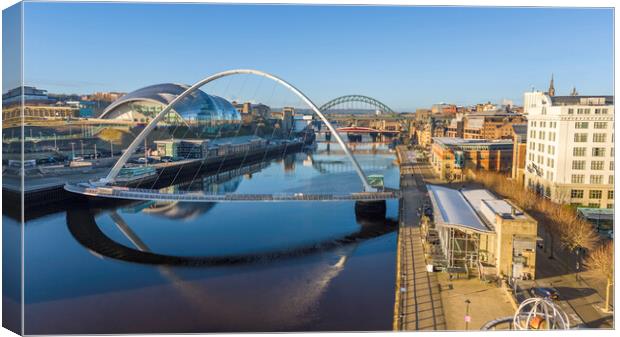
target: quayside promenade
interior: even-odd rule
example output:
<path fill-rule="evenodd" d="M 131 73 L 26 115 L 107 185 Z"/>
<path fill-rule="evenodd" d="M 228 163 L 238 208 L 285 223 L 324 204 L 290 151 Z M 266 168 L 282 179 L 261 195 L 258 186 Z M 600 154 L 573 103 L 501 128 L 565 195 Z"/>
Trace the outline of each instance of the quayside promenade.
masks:
<path fill-rule="evenodd" d="M 422 242 L 420 223 L 420 210 L 428 201 L 424 179 L 428 169 L 419 164 L 415 157 L 415 152 L 407 150 L 405 146 L 399 146 L 396 151 L 400 165 L 400 181 L 401 193 L 400 216 L 397 246 L 397 258 L 396 295 L 394 313 L 393 329 L 399 331 L 424 330 L 446 330 L 446 320 L 441 300 L 439 287 L 436 274 L 427 272 L 426 263 Z"/>

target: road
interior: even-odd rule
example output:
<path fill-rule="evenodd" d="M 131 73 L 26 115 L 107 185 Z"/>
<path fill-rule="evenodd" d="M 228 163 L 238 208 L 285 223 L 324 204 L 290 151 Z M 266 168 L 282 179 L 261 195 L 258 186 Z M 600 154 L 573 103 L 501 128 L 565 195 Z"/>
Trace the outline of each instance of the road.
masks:
<path fill-rule="evenodd" d="M 536 280 L 532 282 L 537 286 L 544 287 L 553 287 L 559 290 L 560 296 L 559 306 L 568 314 L 571 321 L 585 324 L 588 328 L 605 328 L 609 329 L 613 328 L 613 314 L 605 313 L 600 309 L 604 307 L 604 299 L 593 289 L 586 284 L 577 280 L 573 272 L 567 272 L 566 267 L 558 262 L 556 259 L 549 259 L 547 255 L 540 248 L 537 253 L 537 271 Z M 527 287 L 526 283 L 523 287 Z"/>

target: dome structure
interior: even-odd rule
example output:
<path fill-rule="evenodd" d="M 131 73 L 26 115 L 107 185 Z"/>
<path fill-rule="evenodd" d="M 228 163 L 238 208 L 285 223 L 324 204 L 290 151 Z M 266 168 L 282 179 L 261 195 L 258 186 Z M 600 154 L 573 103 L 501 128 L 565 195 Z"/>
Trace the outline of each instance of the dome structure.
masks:
<path fill-rule="evenodd" d="M 164 83 L 145 87 L 126 94 L 108 106 L 99 118 L 129 120 L 141 123 L 147 123 L 160 111 L 169 104 L 179 95 L 186 91 L 190 86 L 182 84 Z M 201 90 L 195 90 L 173 106 L 172 113 L 165 118 L 164 122 L 173 123 L 182 121 L 188 124 L 194 124 L 219 125 L 228 123 L 239 124 L 242 117 L 232 104 L 222 97 L 208 94 Z"/>

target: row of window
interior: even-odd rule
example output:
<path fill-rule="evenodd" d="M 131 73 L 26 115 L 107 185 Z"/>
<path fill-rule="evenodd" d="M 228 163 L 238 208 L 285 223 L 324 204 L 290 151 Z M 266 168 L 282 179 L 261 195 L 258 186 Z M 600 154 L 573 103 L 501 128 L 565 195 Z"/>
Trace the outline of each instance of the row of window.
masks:
<path fill-rule="evenodd" d="M 601 208 L 601 204 L 599 203 L 588 203 L 587 206 L 589 208 Z M 606 208 L 609 209 L 613 209 L 614 207 L 614 203 L 607 203 Z M 573 205 L 577 207 L 581 207 L 583 205 L 580 203 L 571 203 L 571 205 Z"/>
<path fill-rule="evenodd" d="M 578 115 L 589 114 L 590 114 L 591 110 L 590 108 L 577 108 L 576 111 Z M 594 109 L 594 114 L 608 114 L 608 109 L 606 108 L 598 108 Z M 568 110 L 568 114 L 573 114 L 575 113 L 575 109 L 573 108 L 569 108 Z"/>
<path fill-rule="evenodd" d="M 571 192 L 571 198 L 578 199 L 580 199 L 584 197 L 584 190 L 578 189 L 572 189 Z M 590 190 L 589 193 L 589 198 L 592 199 L 601 199 L 603 194 L 602 195 L 602 190 Z M 613 200 L 614 196 L 614 190 L 609 190 L 607 196 L 608 199 Z"/>
<path fill-rule="evenodd" d="M 590 162 L 590 169 L 593 170 L 604 170 L 605 162 L 606 161 L 604 161 L 595 160 Z M 573 160 L 572 163 L 572 169 L 575 170 L 585 170 L 586 166 L 586 161 L 584 160 Z M 610 161 L 609 164 L 609 170 L 614 170 L 614 161 Z"/>
<path fill-rule="evenodd" d="M 575 122 L 575 129 L 588 129 L 589 127 L 589 122 Z M 608 124 L 607 122 L 594 122 L 593 125 L 594 125 L 594 129 L 606 129 Z"/>
<path fill-rule="evenodd" d="M 571 175 L 571 183 L 576 184 L 581 184 L 585 183 L 585 175 L 581 174 L 575 174 Z M 602 175 L 590 175 L 589 179 L 589 183 L 592 184 L 604 184 L 604 176 Z M 614 177 L 615 176 L 612 175 L 608 176 L 608 184 L 613 184 L 614 182 Z"/>
<path fill-rule="evenodd" d="M 539 131 L 538 134 L 538 139 L 543 140 L 545 140 L 546 136 L 546 132 L 544 131 Z M 554 132 L 549 132 L 548 136 L 549 136 L 548 140 L 551 141 L 555 141 L 556 137 L 556 133 Z M 530 138 L 532 139 L 536 139 L 536 131 L 534 130 L 530 130 Z"/>
<path fill-rule="evenodd" d="M 555 128 L 557 126 L 557 122 L 553 121 L 550 121 L 549 123 L 549 127 L 551 128 Z M 540 126 L 541 128 L 545 128 L 547 124 L 547 122 L 545 121 L 540 121 Z M 535 127 L 537 126 L 537 121 L 531 121 L 530 124 L 530 126 Z"/>
<path fill-rule="evenodd" d="M 595 147 L 591 148 L 591 155 L 595 157 L 604 157 L 606 154 L 606 148 L 602 147 Z M 576 157 L 582 157 L 586 156 L 587 148 L 585 147 L 574 147 L 573 150 L 573 156 Z M 614 148 L 611 148 L 611 157 L 615 156 L 614 155 Z"/>
<path fill-rule="evenodd" d="M 575 133 L 574 136 L 574 142 L 588 142 L 588 133 Z M 595 142 L 606 142 L 606 134 L 604 133 L 594 133 L 593 136 L 592 141 Z"/>

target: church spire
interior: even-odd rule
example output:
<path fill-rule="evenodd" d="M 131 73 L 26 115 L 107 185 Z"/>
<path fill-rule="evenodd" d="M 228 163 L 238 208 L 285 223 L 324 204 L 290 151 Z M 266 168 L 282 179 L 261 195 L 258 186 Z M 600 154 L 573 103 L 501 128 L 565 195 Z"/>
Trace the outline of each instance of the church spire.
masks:
<path fill-rule="evenodd" d="M 554 79 L 553 74 L 552 74 L 551 78 L 548 92 L 549 96 L 555 96 Z"/>

